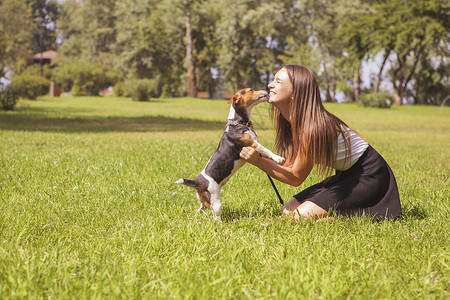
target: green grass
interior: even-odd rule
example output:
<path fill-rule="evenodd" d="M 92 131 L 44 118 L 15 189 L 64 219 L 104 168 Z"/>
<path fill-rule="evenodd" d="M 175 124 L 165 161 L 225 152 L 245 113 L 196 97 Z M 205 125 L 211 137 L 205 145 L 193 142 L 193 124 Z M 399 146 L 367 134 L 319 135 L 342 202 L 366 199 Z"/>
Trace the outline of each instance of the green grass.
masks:
<path fill-rule="evenodd" d="M 192 189 L 172 183 L 180 178 L 194 178 L 202 169 L 217 146 L 228 114 L 228 104 L 224 101 L 211 101 L 185 98 L 156 100 L 143 104 L 123 98 L 42 98 L 37 101 L 21 100 L 15 112 L 0 112 L 0 298 L 57 299 L 159 298 L 164 299 L 304 299 L 445 299 L 450 297 L 449 213 L 450 109 L 433 107 L 394 107 L 388 110 L 363 108 L 355 105 L 327 105 L 328 109 L 361 133 L 387 159 L 397 178 L 405 217 L 395 221 L 373 222 L 366 218 L 350 219 L 340 218 L 333 222 L 318 223 L 306 221 L 299 224 L 279 216 L 280 205 L 266 175 L 251 165 L 244 166 L 222 190 L 224 224 L 216 225 L 210 212 L 197 214 L 198 205 Z M 274 132 L 267 116 L 268 106 L 264 103 L 254 109 L 253 120 L 261 142 L 270 148 L 273 142 Z M 299 189 L 276 183 L 284 200 L 321 179 L 313 173 Z"/>

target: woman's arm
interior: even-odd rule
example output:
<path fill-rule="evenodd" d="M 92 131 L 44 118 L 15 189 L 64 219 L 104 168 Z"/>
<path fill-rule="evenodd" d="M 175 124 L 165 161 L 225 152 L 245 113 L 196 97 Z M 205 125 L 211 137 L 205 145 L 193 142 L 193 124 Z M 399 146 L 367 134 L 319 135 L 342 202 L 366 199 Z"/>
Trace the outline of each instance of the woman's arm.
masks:
<path fill-rule="evenodd" d="M 313 164 L 308 160 L 297 156 L 293 163 L 290 164 L 280 165 L 276 163 L 270 159 L 262 157 L 256 152 L 254 148 L 250 147 L 244 147 L 241 152 L 240 155 L 243 159 L 259 168 L 270 176 L 284 183 L 294 186 L 300 186 L 307 177 L 312 170 Z"/>

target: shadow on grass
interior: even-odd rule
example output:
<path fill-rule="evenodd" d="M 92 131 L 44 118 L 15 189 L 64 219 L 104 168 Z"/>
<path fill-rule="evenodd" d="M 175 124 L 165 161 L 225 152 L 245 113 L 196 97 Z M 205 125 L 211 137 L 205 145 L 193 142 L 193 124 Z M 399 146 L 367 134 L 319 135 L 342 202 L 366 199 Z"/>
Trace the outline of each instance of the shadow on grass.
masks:
<path fill-rule="evenodd" d="M 38 115 L 18 114 L 14 114 L 8 115 L 0 115 L 0 130 L 23 131 L 63 132 L 67 133 L 86 132 L 148 132 L 181 131 L 224 130 L 226 122 L 205 121 L 196 119 L 176 118 L 171 118 L 160 116 L 130 117 L 103 117 L 70 118 L 64 117 L 60 118 L 54 117 L 51 118 Z"/>
<path fill-rule="evenodd" d="M 236 220 L 239 220 L 243 218 L 254 218 L 252 217 L 258 218 L 262 215 L 272 217 L 279 217 L 281 214 L 281 208 L 268 208 L 263 210 L 255 209 L 239 208 L 235 208 L 224 206 L 222 212 L 222 221 L 227 223 L 228 222 L 232 222 Z"/>
<path fill-rule="evenodd" d="M 427 214 L 425 210 L 422 207 L 418 206 L 405 206 L 407 207 L 403 207 L 403 209 L 402 218 L 407 219 L 414 219 L 421 220 L 426 219 L 428 215 Z"/>
<path fill-rule="evenodd" d="M 279 217 L 281 214 L 281 206 L 278 210 L 278 208 L 269 209 L 271 210 L 269 212 L 265 211 L 264 212 L 256 210 L 248 209 L 237 209 L 229 207 L 224 207 L 222 213 L 222 220 L 225 222 L 232 222 L 235 220 L 239 220 L 242 218 L 257 217 L 263 214 L 267 216 L 275 217 Z M 397 218 L 388 220 L 384 219 L 378 220 L 372 220 L 375 222 L 386 222 L 406 220 L 410 219 L 423 220 L 427 218 L 428 216 L 424 209 L 418 206 L 413 206 L 411 207 L 404 207 L 402 216 Z M 349 219 L 349 218 L 341 216 L 337 217 L 344 218 Z"/>

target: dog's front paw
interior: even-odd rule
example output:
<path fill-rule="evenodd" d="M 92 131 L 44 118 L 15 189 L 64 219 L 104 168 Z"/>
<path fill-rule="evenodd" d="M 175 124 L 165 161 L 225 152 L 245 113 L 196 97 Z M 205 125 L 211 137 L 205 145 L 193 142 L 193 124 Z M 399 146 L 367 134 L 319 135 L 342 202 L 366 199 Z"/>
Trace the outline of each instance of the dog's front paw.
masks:
<path fill-rule="evenodd" d="M 272 158 L 276 163 L 281 164 L 285 162 L 285 158 L 284 158 L 280 156 L 276 155 L 273 157 Z"/>

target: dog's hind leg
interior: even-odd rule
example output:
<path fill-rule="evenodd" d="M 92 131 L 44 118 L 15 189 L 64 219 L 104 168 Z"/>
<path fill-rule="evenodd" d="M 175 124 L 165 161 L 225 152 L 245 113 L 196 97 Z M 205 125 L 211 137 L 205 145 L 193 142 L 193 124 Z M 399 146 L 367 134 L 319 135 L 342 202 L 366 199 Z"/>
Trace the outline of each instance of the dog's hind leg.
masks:
<path fill-rule="evenodd" d="M 220 195 L 220 189 L 219 185 L 215 184 L 209 186 L 209 189 L 208 189 L 211 194 L 211 209 L 213 213 L 215 220 L 221 223 L 221 215 L 222 205 Z"/>
<path fill-rule="evenodd" d="M 219 191 L 219 195 L 217 198 L 216 195 L 212 195 L 211 200 L 212 204 L 211 205 L 211 209 L 212 209 L 215 220 L 220 223 L 222 222 L 221 217 L 222 204 L 221 201 L 220 197 L 220 193 Z"/>
<path fill-rule="evenodd" d="M 203 203 L 200 197 L 198 192 L 197 191 L 196 195 L 198 199 L 200 202 L 200 206 L 198 210 L 197 209 L 198 213 L 203 213 L 206 208 L 206 207 Z"/>
<path fill-rule="evenodd" d="M 210 207 L 213 213 L 215 219 L 220 223 L 221 223 L 221 213 L 222 205 L 220 195 L 220 187 L 218 183 L 211 177 L 207 175 L 203 170 L 201 174 L 209 183 L 208 187 L 208 191 L 210 194 Z"/>
<path fill-rule="evenodd" d="M 205 209 L 204 205 L 203 204 L 202 202 L 198 210 L 196 211 L 199 213 L 203 213 Z"/>

